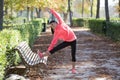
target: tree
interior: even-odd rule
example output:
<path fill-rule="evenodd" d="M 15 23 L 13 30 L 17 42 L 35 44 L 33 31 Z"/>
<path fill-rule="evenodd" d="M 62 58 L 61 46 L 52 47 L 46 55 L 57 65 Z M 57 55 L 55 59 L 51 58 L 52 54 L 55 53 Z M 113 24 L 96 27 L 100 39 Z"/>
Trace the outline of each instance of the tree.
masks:
<path fill-rule="evenodd" d="M 56 9 L 60 11 L 58 12 L 60 12 L 63 14 L 63 18 L 65 22 L 67 22 L 68 14 L 69 13 L 68 10 L 68 1 L 66 0 L 56 0 L 59 2 L 55 4 L 59 4 L 59 8 L 58 6 L 59 9 Z M 71 7 L 72 8 L 71 6 L 73 5 L 70 5 L 70 10 L 72 11 Z M 71 0 L 70 3 L 73 1 L 74 0 Z"/>
<path fill-rule="evenodd" d="M 119 15 L 119 19 L 120 17 L 120 0 L 119 1 L 119 11 L 118 9 Z"/>
<path fill-rule="evenodd" d="M 36 9 L 37 18 L 40 18 L 41 16 L 41 12 L 42 8 L 47 7 L 50 2 L 49 0 L 35 0 L 35 6 L 34 6 Z M 52 1 L 51 0 L 51 2 L 52 2 Z"/>
<path fill-rule="evenodd" d="M 90 0 L 91 5 L 90 12 L 91 13 L 90 16 L 91 18 L 93 15 L 93 1 L 95 0 Z"/>
<path fill-rule="evenodd" d="M 17 0 L 4 0 L 4 5 L 6 10 L 5 11 L 8 16 L 9 14 L 9 16 L 11 19 L 13 15 L 13 11 L 16 9 L 16 5 L 15 7 Z M 9 11 L 8 12 L 8 10 L 9 10 Z"/>
<path fill-rule="evenodd" d="M 97 18 L 101 17 L 99 16 L 100 4 L 100 0 L 97 0 L 97 7 L 96 18 Z"/>
<path fill-rule="evenodd" d="M 105 15 L 106 19 L 105 28 L 105 32 L 104 32 L 106 36 L 106 32 L 109 27 L 109 23 L 110 19 L 109 14 L 108 1 L 109 0 L 105 0 Z"/>
<path fill-rule="evenodd" d="M 75 10 L 81 14 L 81 17 L 84 17 L 84 15 L 91 16 L 92 15 L 93 16 L 96 12 L 95 13 L 96 9 L 96 0 L 76 0 L 75 6 Z"/>
<path fill-rule="evenodd" d="M 1 0 L 0 5 L 0 30 L 2 30 L 3 26 L 3 10 L 4 0 Z"/>
<path fill-rule="evenodd" d="M 8 17 L 9 18 L 13 16 L 12 12 L 13 13 L 14 12 L 18 12 L 27 11 L 27 15 L 26 15 L 28 22 L 31 16 L 31 20 L 32 19 L 34 14 L 33 13 L 34 9 L 36 12 L 36 17 L 40 18 L 41 16 L 41 10 L 42 10 L 46 7 L 52 8 L 56 10 L 58 10 L 58 12 L 62 12 L 63 13 L 65 18 L 64 19 L 66 20 L 68 12 L 68 0 L 4 0 L 5 6 L 4 4 L 5 13 Z M 73 0 L 70 1 L 72 2 Z"/>
<path fill-rule="evenodd" d="M 118 16 L 120 19 L 120 0 L 118 0 L 118 3 L 116 3 L 115 7 L 116 9 L 117 14 L 118 12 Z M 112 0 L 114 1 L 116 0 Z"/>
<path fill-rule="evenodd" d="M 82 0 L 82 18 L 84 14 L 84 0 Z"/>
<path fill-rule="evenodd" d="M 71 6 L 70 2 L 71 4 L 70 0 L 68 0 L 68 8 L 70 21 L 70 26 L 72 26 L 73 25 L 72 20 L 72 15 Z"/>
<path fill-rule="evenodd" d="M 105 10 L 106 22 L 109 22 L 110 19 L 109 14 L 108 1 L 109 0 L 105 0 Z"/>

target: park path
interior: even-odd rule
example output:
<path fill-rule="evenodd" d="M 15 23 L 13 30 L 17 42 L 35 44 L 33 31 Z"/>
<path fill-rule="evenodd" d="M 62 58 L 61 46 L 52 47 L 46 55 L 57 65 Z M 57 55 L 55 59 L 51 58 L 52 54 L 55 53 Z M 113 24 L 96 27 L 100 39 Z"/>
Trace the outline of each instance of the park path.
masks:
<path fill-rule="evenodd" d="M 77 74 L 73 74 L 70 72 L 71 66 L 71 62 L 70 47 L 66 47 L 66 48 L 61 50 L 57 52 L 53 55 L 48 58 L 48 67 L 47 74 L 49 74 L 42 79 L 43 80 L 120 80 L 120 46 L 111 41 L 107 39 L 96 35 L 91 33 L 88 29 L 82 28 L 72 28 L 74 31 L 77 37 L 77 49 L 76 54 L 77 60 L 76 64 Z M 46 51 L 48 46 L 49 46 L 50 42 L 51 42 L 52 36 L 49 29 L 47 29 L 47 32 L 41 33 L 41 34 L 37 40 L 35 42 L 33 48 L 35 52 L 38 48 L 39 49 L 42 51 Z M 40 79 L 35 79 L 38 80 L 42 80 Z M 59 43 L 61 42 L 60 40 Z"/>

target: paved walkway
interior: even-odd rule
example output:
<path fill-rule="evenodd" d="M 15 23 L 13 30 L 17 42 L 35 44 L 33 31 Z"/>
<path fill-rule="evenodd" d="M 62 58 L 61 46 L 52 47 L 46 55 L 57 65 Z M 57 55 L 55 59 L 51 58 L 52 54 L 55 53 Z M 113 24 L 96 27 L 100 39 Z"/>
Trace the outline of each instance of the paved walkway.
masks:
<path fill-rule="evenodd" d="M 77 74 L 73 74 L 70 72 L 71 66 L 71 57 L 70 53 L 71 51 L 70 47 L 68 47 L 64 49 L 57 52 L 53 55 L 49 57 L 48 62 L 48 75 L 43 78 L 43 80 L 120 80 L 120 46 L 116 45 L 116 44 L 109 40 L 104 39 L 95 35 L 88 31 L 88 29 L 78 28 L 73 28 L 74 31 L 77 36 L 77 53 L 76 51 L 77 60 L 76 64 Z M 35 52 L 37 49 L 41 49 L 43 51 L 47 50 L 47 48 L 51 42 L 52 36 L 49 31 L 48 29 L 47 32 L 42 34 L 36 41 L 33 48 L 34 48 Z M 39 80 L 41 79 L 37 79 L 35 80 Z M 60 40 L 59 42 L 61 42 Z"/>

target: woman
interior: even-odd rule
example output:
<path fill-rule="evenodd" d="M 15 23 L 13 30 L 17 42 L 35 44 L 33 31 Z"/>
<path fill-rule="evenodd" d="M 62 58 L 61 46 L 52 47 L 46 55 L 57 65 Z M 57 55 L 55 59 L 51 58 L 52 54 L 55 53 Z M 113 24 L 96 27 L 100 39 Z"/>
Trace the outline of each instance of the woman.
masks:
<path fill-rule="evenodd" d="M 49 22 L 51 23 L 49 23 L 54 32 L 54 36 L 52 41 L 47 51 L 43 53 L 43 54 L 38 51 L 38 53 L 40 57 L 41 58 L 45 56 L 47 56 L 51 55 L 57 51 L 62 49 L 68 46 L 71 46 L 71 50 L 72 62 L 72 70 L 71 68 L 72 72 L 72 73 L 76 73 L 75 65 L 76 59 L 76 40 L 77 38 L 75 34 L 70 27 L 66 24 L 65 23 L 58 13 L 52 9 L 47 8 L 47 11 L 51 12 L 54 16 L 55 17 L 57 18 L 57 21 L 53 20 Z M 64 41 L 58 45 L 55 47 L 54 47 L 57 42 L 59 39 Z"/>

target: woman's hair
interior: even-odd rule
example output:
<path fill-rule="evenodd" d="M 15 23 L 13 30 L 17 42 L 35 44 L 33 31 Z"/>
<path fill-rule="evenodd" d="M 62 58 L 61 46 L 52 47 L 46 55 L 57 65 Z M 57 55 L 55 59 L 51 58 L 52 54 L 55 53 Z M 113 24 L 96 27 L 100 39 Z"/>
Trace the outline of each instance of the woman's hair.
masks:
<path fill-rule="evenodd" d="M 49 22 L 49 24 L 53 23 L 57 23 L 57 21 L 53 20 Z M 53 35 L 54 33 L 54 31 L 51 27 L 51 31 Z"/>
<path fill-rule="evenodd" d="M 49 22 L 49 24 L 53 23 L 57 23 L 57 21 L 53 20 Z"/>
<path fill-rule="evenodd" d="M 51 33 L 54 34 L 54 31 L 51 27 Z"/>

